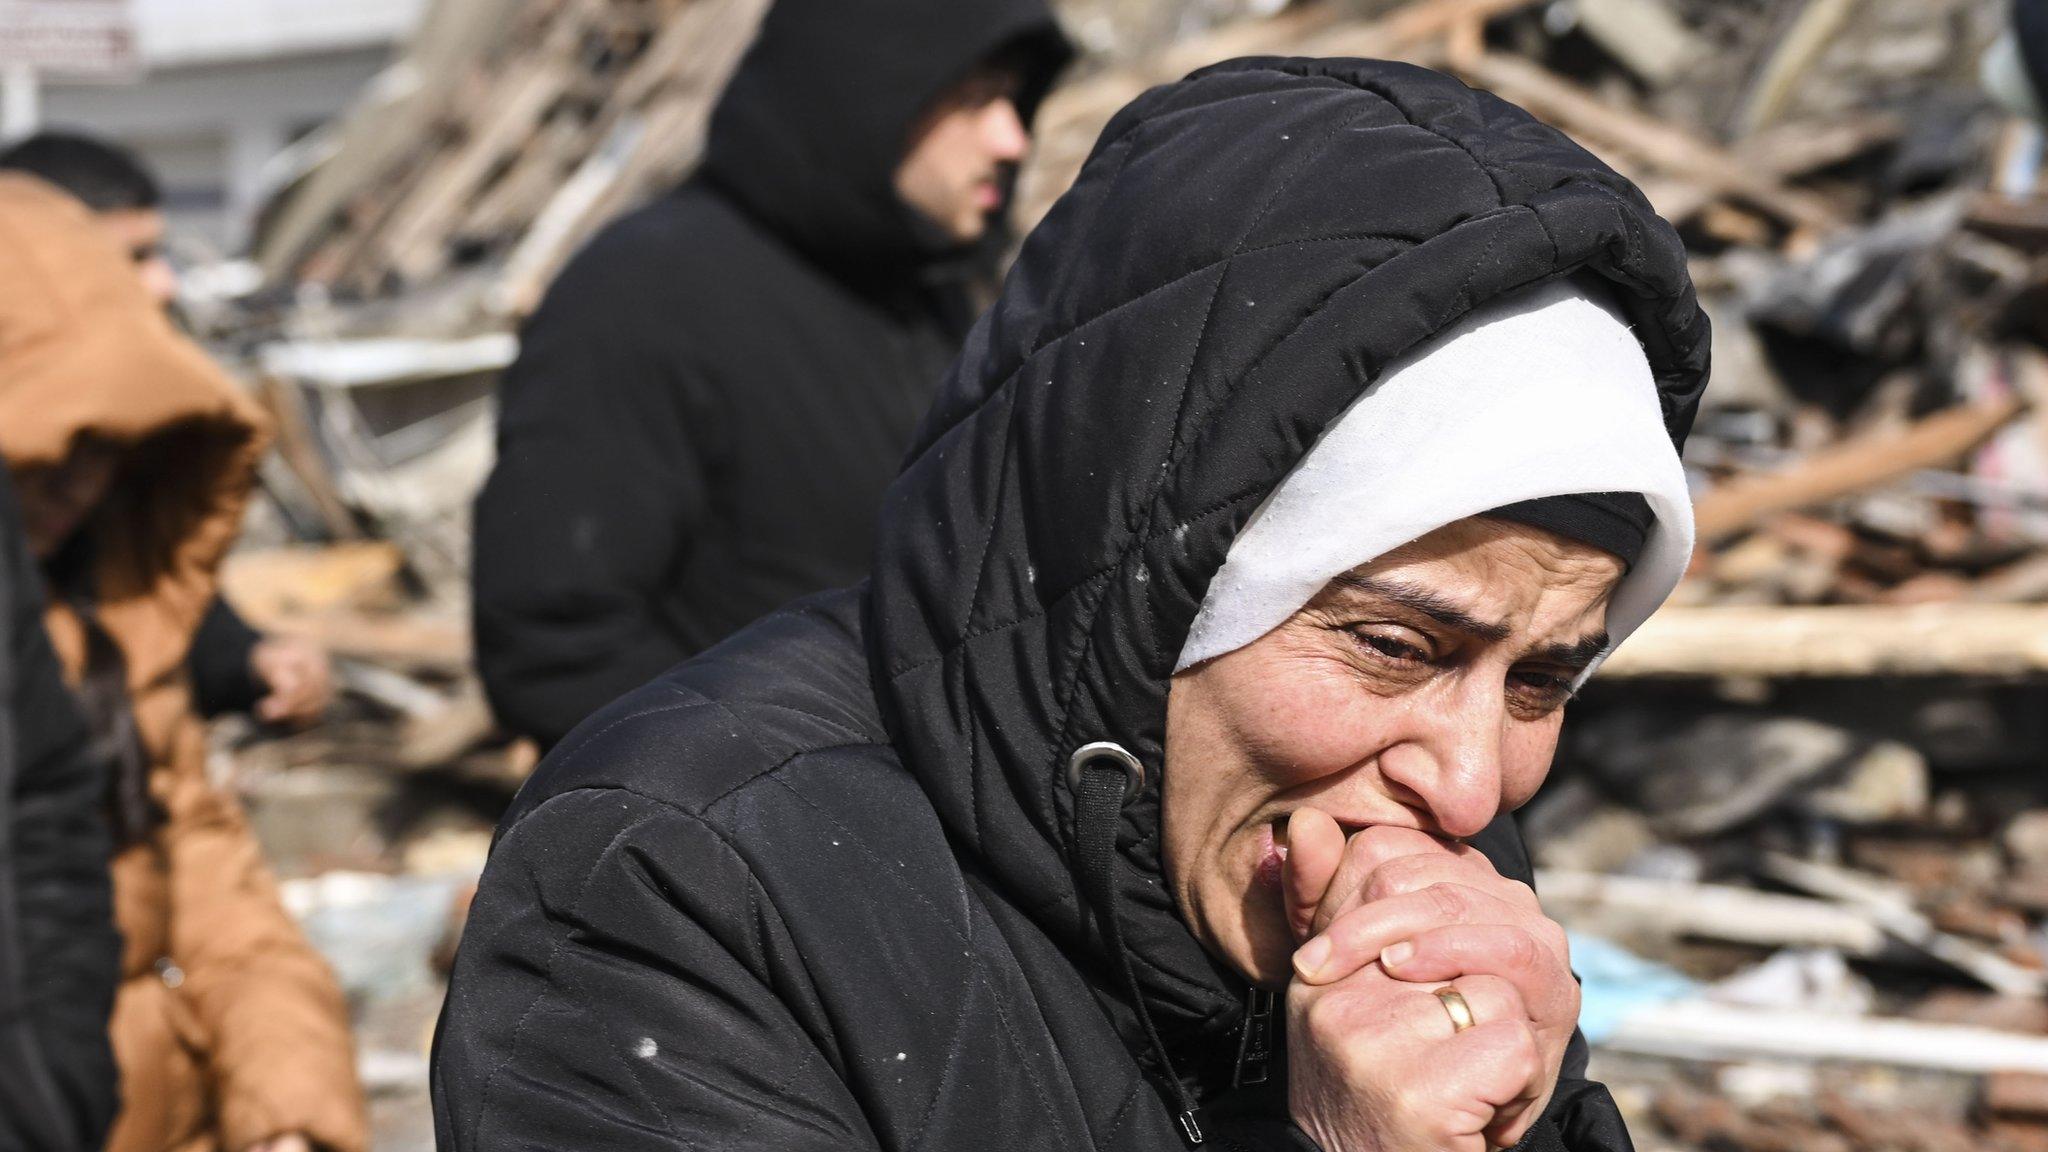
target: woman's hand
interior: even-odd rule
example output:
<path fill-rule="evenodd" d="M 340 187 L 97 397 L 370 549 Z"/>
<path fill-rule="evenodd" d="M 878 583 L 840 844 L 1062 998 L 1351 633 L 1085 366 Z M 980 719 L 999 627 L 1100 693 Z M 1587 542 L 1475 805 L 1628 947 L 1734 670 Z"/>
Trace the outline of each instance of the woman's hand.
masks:
<path fill-rule="evenodd" d="M 1459 1033 L 1443 1003 L 1425 986 L 1391 977 L 1371 964 L 1334 983 L 1316 986 L 1293 980 L 1288 993 L 1289 1102 L 1291 1118 L 1326 1152 L 1473 1152 L 1510 1145 L 1524 1126 L 1516 1122 L 1548 1089 L 1542 1054 L 1518 993 L 1504 980 L 1479 975 L 1452 982 L 1480 1023 Z"/>
<path fill-rule="evenodd" d="M 245 1152 L 313 1152 L 312 1146 L 308 1138 L 302 1133 L 294 1132 L 279 1135 L 248 1146 Z"/>
<path fill-rule="evenodd" d="M 1549 1099 L 1577 1018 L 1579 997 L 1562 928 L 1545 916 L 1528 886 L 1501 877 L 1478 850 L 1407 829 L 1375 826 L 1347 838 L 1333 819 L 1316 809 L 1301 809 L 1290 819 L 1285 886 L 1289 921 L 1305 944 L 1297 952 L 1289 1006 L 1301 1043 L 1290 1037 L 1291 1069 L 1315 1063 L 1320 1079 L 1334 1061 L 1347 1082 L 1385 1062 L 1378 1054 L 1348 1049 L 1384 1047 L 1400 1052 L 1387 1067 L 1402 1099 L 1420 1092 L 1441 1115 L 1433 1118 L 1462 1126 L 1483 1111 L 1487 1117 L 1469 1136 L 1507 1147 L 1524 1134 Z M 1358 1012 L 1387 1012 L 1405 1020 L 1418 1012 L 1450 1035 L 1450 1015 L 1429 990 L 1448 982 L 1464 995 L 1479 1026 L 1459 1034 L 1438 1052 L 1417 1049 L 1429 1030 L 1412 1021 L 1398 1036 Z M 1504 1096 L 1521 1067 L 1518 1031 L 1526 1034 L 1535 1068 L 1532 1078 Z M 1377 1081 L 1352 1085 L 1366 1098 L 1388 1089 Z M 1403 1148 L 1406 1142 L 1357 1143 L 1337 1147 Z M 1444 1092 L 1469 1094 L 1459 1104 L 1443 1104 Z"/>

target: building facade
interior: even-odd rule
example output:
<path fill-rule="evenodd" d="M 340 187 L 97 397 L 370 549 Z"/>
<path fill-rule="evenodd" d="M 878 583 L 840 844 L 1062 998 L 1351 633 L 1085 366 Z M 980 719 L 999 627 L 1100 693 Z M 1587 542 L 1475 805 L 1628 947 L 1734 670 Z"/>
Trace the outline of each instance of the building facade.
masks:
<path fill-rule="evenodd" d="M 82 129 L 118 140 L 140 151 L 163 178 L 174 233 L 185 243 L 205 245 L 224 255 L 240 250 L 265 189 L 277 177 L 285 150 L 346 109 L 389 62 L 421 17 L 429 0 L 132 0 L 142 74 L 129 83 L 79 83 L 53 77 L 41 81 L 38 114 L 42 127 Z"/>

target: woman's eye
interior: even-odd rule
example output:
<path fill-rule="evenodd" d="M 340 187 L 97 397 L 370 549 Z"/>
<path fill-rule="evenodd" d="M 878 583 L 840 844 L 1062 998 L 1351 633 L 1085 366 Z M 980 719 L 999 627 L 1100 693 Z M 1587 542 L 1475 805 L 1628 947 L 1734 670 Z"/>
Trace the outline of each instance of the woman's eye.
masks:
<path fill-rule="evenodd" d="M 1545 713 L 1564 706 L 1574 696 L 1573 679 L 1567 676 L 1535 671 L 1517 671 L 1511 676 L 1518 694 L 1531 711 Z"/>
<path fill-rule="evenodd" d="M 1385 658 L 1398 661 L 1422 661 L 1428 659 L 1428 654 L 1418 646 L 1393 636 L 1368 632 L 1354 633 L 1364 645 Z"/>

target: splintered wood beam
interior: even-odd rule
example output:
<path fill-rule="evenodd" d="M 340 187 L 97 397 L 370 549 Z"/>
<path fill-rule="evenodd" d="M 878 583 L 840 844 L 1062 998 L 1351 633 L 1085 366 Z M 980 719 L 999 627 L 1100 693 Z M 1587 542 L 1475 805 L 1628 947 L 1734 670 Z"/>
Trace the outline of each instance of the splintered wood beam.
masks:
<path fill-rule="evenodd" d="M 1774 852 L 1765 854 L 1760 863 L 1761 874 L 1817 897 L 1834 901 L 1869 914 L 1889 936 L 1967 974 L 2004 996 L 2038 997 L 2048 990 L 2048 974 L 2018 964 L 1985 944 L 1942 931 L 1914 906 L 1909 893 L 1899 884 L 1844 868 Z"/>
<path fill-rule="evenodd" d="M 1569 923 L 1582 919 L 1598 925 L 1603 914 L 1634 928 L 1672 937 L 1693 937 L 1767 947 L 1825 947 L 1858 957 L 1874 957 L 1886 947 L 1885 933 L 1867 915 L 1825 900 L 1763 892 L 1730 885 L 1688 883 L 1629 876 L 1538 869 L 1535 886 L 1546 909 Z"/>
<path fill-rule="evenodd" d="M 266 631 L 310 638 L 336 656 L 391 668 L 450 676 L 464 675 L 471 670 L 472 653 L 469 629 L 463 621 L 419 617 L 415 615 L 342 611 L 301 616 L 285 616 L 273 621 L 251 621 L 262 624 Z"/>
<path fill-rule="evenodd" d="M 1945 603 L 1905 606 L 1766 607 L 1762 606 L 1670 607 L 1655 615 L 1601 666 L 1600 678 L 1841 678 L 1871 676 L 2008 676 L 2048 674 L 2048 605 Z"/>
<path fill-rule="evenodd" d="M 1729 151 L 1740 162 L 1760 174 L 1778 180 L 1791 180 L 1855 157 L 1897 139 L 1905 131 L 1901 117 L 1888 112 L 1861 112 L 1837 119 L 1781 125 L 1739 141 Z M 1718 189 L 1681 179 L 1653 178 L 1638 182 L 1660 214 L 1678 224 L 1724 198 Z"/>
<path fill-rule="evenodd" d="M 1809 0 L 1772 50 L 1759 79 L 1749 95 L 1742 114 L 1742 132 L 1751 134 L 1773 123 L 1791 99 L 1800 82 L 1811 73 L 1814 62 L 1832 45 L 1863 0 Z"/>
<path fill-rule="evenodd" d="M 1440 40 L 1462 27 L 1534 7 L 1538 0 L 1417 0 L 1374 20 L 1342 20 L 1334 5 L 1296 5 L 1268 18 L 1235 22 L 1175 44 L 1150 58 L 1055 87 L 1039 110 L 1035 123 L 1033 153 L 1021 176 L 1012 217 L 1019 233 L 1027 232 L 1072 183 L 1102 129 L 1116 111 L 1151 86 L 1175 80 L 1200 67 L 1230 58 L 1261 55 L 1342 56 L 1415 59 L 1432 53 Z"/>
<path fill-rule="evenodd" d="M 1732 152 L 1652 116 L 1616 106 L 1532 62 L 1495 52 L 1454 53 L 1452 66 L 1474 84 L 1489 89 L 1585 141 L 1632 155 L 1665 173 L 1743 201 L 1799 226 L 1828 231 L 1844 223 L 1843 215 L 1823 196 L 1790 187 L 1743 161 Z"/>
<path fill-rule="evenodd" d="M 1372 22 L 1342 25 L 1308 40 L 1301 47 L 1303 54 L 1317 56 L 1343 55 L 1393 57 L 1404 55 L 1425 42 L 1536 6 L 1536 0 L 1418 0 Z"/>
<path fill-rule="evenodd" d="M 1863 434 L 1816 451 L 1785 470 L 1745 475 L 1706 492 L 1695 503 L 1696 532 L 1702 542 L 1711 543 L 1748 529 L 1770 514 L 1796 510 L 1874 488 L 1920 470 L 1946 464 L 1970 452 L 2025 410 L 2026 403 L 2015 395 L 1994 401 L 1944 410 L 1905 427 Z"/>
<path fill-rule="evenodd" d="M 1697 999 L 1648 1006 L 1629 1013 L 1597 1046 L 1605 1050 L 1705 1061 L 1788 1060 L 1847 1062 L 1974 1073 L 2001 1071 L 2048 1072 L 2048 1038 L 1983 1028 L 1723 1004 Z"/>

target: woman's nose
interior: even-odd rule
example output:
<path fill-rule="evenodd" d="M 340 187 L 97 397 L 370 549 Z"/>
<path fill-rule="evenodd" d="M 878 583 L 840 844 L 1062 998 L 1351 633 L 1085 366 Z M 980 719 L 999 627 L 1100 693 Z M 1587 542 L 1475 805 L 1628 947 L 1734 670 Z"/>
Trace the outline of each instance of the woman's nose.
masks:
<path fill-rule="evenodd" d="M 1440 834 L 1461 839 L 1476 834 L 1490 824 L 1499 811 L 1502 795 L 1505 700 L 1502 693 L 1470 690 L 1418 705 L 1409 738 L 1386 750 L 1379 759 L 1382 776 L 1408 790 L 1426 809 Z"/>

